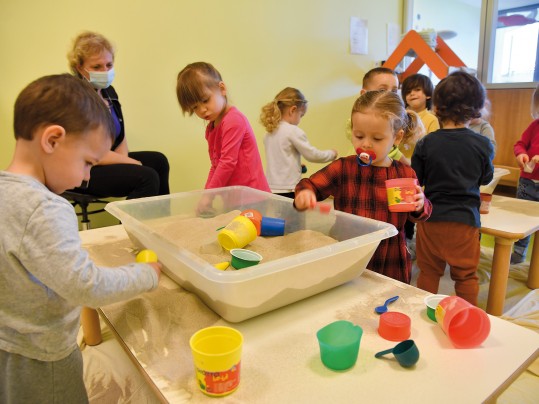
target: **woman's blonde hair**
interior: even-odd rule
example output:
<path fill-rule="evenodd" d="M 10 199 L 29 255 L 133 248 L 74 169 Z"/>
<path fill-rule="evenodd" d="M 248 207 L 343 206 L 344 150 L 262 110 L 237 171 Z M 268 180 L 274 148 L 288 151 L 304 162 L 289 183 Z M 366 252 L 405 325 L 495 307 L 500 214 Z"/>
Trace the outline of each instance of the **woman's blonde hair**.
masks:
<path fill-rule="evenodd" d="M 263 106 L 260 117 L 260 121 L 269 133 L 272 133 L 278 126 L 282 119 L 282 113 L 288 108 L 295 106 L 298 108 L 304 108 L 307 103 L 307 101 L 301 92 L 297 89 L 289 87 L 286 87 L 275 96 L 274 100 Z"/>
<path fill-rule="evenodd" d="M 178 73 L 176 91 L 178 100 L 183 113 L 187 113 L 191 116 L 194 112 L 194 107 L 199 103 L 203 102 L 207 97 L 207 90 L 216 89 L 222 81 L 221 75 L 212 64 L 204 62 L 196 62 L 187 65 Z"/>
<path fill-rule="evenodd" d="M 394 135 L 401 129 L 405 132 L 401 143 L 415 144 L 420 137 L 424 134 L 425 129 L 418 115 L 413 111 L 406 109 L 400 96 L 393 92 L 381 90 L 382 91 L 370 91 L 363 94 L 355 101 L 352 111 L 352 115 L 355 113 L 361 113 L 374 112 L 374 114 L 388 120 L 391 126 Z"/>
<path fill-rule="evenodd" d="M 87 58 L 95 54 L 99 54 L 105 50 L 111 53 L 114 61 L 115 50 L 111 42 L 102 35 L 91 31 L 86 31 L 79 34 L 73 41 L 72 47 L 67 56 L 69 66 L 73 74 L 81 78 L 81 75 L 77 69 L 77 67 L 82 65 Z"/>

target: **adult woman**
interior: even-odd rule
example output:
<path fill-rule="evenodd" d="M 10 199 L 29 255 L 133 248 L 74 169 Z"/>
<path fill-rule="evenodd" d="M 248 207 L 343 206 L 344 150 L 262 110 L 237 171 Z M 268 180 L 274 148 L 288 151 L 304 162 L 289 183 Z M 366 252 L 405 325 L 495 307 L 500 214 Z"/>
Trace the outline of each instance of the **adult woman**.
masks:
<path fill-rule="evenodd" d="M 168 178 L 169 174 L 169 166 L 167 158 L 162 153 L 153 151 L 129 152 L 125 135 L 125 129 L 121 106 L 115 89 L 110 85 L 114 77 L 114 49 L 110 42 L 102 35 L 88 31 L 78 35 L 73 42 L 72 48 L 68 55 L 69 65 L 73 74 L 84 80 L 88 80 L 109 107 L 116 129 L 115 140 L 111 149 L 99 163 L 92 168 L 90 181 L 76 190 L 101 197 L 125 197 L 129 199 L 168 194 L 169 190 Z"/>

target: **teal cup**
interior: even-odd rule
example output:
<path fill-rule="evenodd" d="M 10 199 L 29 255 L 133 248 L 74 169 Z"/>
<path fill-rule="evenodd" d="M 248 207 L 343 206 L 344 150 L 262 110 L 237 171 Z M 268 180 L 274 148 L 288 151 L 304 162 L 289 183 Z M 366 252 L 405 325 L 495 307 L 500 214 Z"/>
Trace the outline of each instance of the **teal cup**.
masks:
<path fill-rule="evenodd" d="M 403 367 L 408 368 L 414 366 L 418 362 L 419 358 L 419 351 L 414 341 L 412 340 L 405 340 L 398 344 L 393 348 L 376 353 L 374 357 L 379 358 L 387 354 L 393 353 L 399 364 Z"/>
<path fill-rule="evenodd" d="M 317 336 L 320 348 L 320 352 L 322 363 L 331 370 L 345 370 L 351 368 L 356 363 L 361 339 L 363 332 L 362 328 L 348 321 L 340 320 L 329 324 L 318 331 Z"/>

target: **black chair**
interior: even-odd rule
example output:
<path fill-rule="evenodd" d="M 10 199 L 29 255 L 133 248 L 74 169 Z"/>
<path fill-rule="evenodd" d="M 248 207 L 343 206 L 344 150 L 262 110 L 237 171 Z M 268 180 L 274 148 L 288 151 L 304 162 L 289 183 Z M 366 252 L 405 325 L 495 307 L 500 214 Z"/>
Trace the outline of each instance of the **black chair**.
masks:
<path fill-rule="evenodd" d="M 79 205 L 81 212 L 76 215 L 81 217 L 81 230 L 86 230 L 90 229 L 90 224 L 89 215 L 99 213 L 105 211 L 104 207 L 94 210 L 89 210 L 89 205 L 94 203 L 106 205 L 109 201 L 103 200 L 96 196 L 88 194 L 80 193 L 69 190 L 60 195 L 69 201 L 70 201 L 74 208 Z"/>

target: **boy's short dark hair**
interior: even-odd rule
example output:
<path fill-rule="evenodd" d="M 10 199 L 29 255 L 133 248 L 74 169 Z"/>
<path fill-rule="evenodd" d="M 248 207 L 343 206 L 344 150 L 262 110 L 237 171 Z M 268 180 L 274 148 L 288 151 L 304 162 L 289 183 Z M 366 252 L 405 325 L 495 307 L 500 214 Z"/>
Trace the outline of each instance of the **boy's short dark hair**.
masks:
<path fill-rule="evenodd" d="M 480 81 L 475 77 L 466 72 L 458 71 L 451 74 L 440 81 L 434 90 L 433 99 L 433 103 L 436 115 L 442 123 L 445 121 L 450 121 L 457 124 L 461 124 L 481 116 L 481 109 L 483 108 L 486 96 L 486 90 Z"/>
<path fill-rule="evenodd" d="M 67 134 L 79 134 L 101 127 L 108 132 L 110 139 L 114 138 L 115 129 L 111 114 L 105 103 L 88 82 L 68 74 L 43 76 L 25 87 L 18 96 L 14 108 L 14 131 L 16 139 L 32 140 L 36 130 L 45 125 L 58 125 L 64 128 Z"/>
<path fill-rule="evenodd" d="M 385 67 L 376 67 L 370 70 L 364 75 L 362 83 L 363 88 L 368 87 L 369 83 L 369 81 L 373 79 L 376 75 L 383 74 L 389 74 L 394 76 L 397 77 L 397 75 L 395 71 L 389 68 Z"/>
<path fill-rule="evenodd" d="M 413 74 L 404 79 L 401 86 L 401 94 L 406 106 L 408 107 L 406 100 L 406 96 L 412 92 L 415 88 L 420 88 L 427 97 L 426 104 L 426 108 L 430 110 L 432 106 L 432 98 L 434 87 L 431 80 L 428 76 L 421 74 Z"/>

